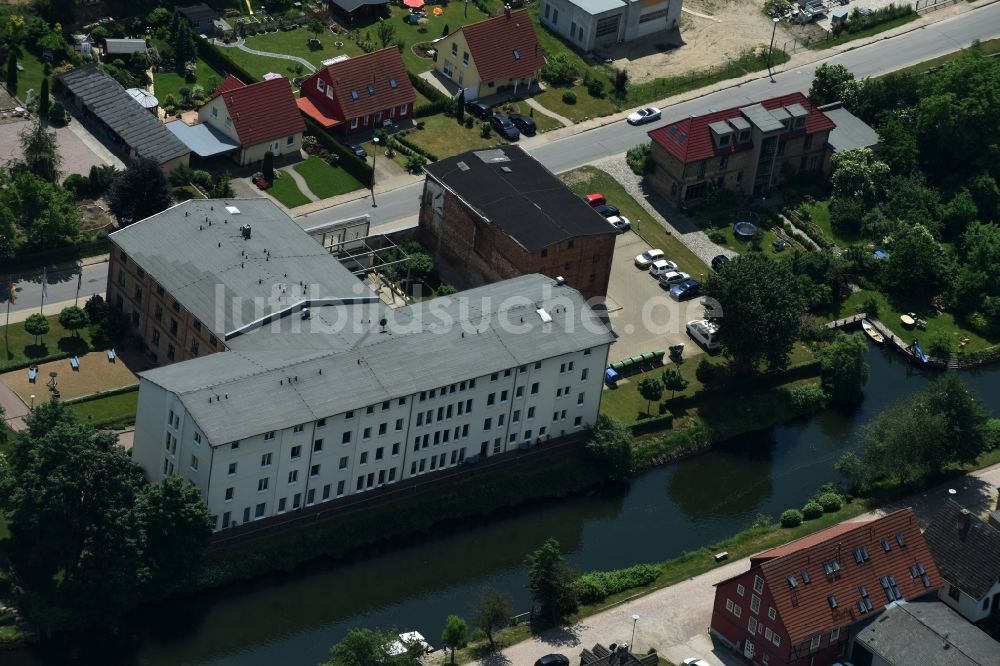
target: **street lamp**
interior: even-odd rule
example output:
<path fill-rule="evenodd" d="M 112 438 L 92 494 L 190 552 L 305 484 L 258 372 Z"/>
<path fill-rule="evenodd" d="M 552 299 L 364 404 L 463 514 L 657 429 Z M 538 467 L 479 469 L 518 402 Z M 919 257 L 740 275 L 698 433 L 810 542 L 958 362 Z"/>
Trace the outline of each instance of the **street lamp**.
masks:
<path fill-rule="evenodd" d="M 31 394 L 30 397 L 31 402 L 30 411 L 33 411 L 34 399 L 35 401 L 36 396 L 35 394 Z"/>
<path fill-rule="evenodd" d="M 377 207 L 377 204 L 375 200 L 374 188 L 375 180 L 375 164 L 380 142 L 380 138 L 376 136 L 372 140 L 374 145 L 373 156 L 373 163 L 372 168 L 373 170 L 371 180 L 371 185 L 372 207 Z"/>
<path fill-rule="evenodd" d="M 768 70 L 771 83 L 775 82 L 773 74 L 772 65 L 773 50 L 776 32 L 776 28 L 780 20 L 778 17 L 772 18 L 773 26 L 770 47 L 768 53 Z"/>
<path fill-rule="evenodd" d="M 639 614 L 632 614 L 633 623 L 633 627 L 631 639 L 629 645 L 631 650 L 634 654 L 634 639 L 637 621 L 641 618 Z"/>

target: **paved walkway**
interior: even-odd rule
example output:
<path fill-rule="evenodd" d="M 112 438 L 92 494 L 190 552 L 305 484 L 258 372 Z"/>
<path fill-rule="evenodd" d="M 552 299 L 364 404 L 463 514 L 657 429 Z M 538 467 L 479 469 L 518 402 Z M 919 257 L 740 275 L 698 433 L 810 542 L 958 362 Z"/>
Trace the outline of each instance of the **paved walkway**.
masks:
<path fill-rule="evenodd" d="M 24 429 L 25 425 L 23 419 L 29 412 L 29 406 L 21 399 L 17 393 L 3 382 L 0 380 L 0 405 L 3 409 L 3 419 L 10 428 L 16 432 Z"/>
<path fill-rule="evenodd" d="M 573 121 L 568 118 L 557 113 L 535 101 L 533 97 L 525 98 L 525 102 L 531 107 L 537 111 L 558 121 L 565 127 L 573 125 Z"/>
<path fill-rule="evenodd" d="M 311 191 L 305 178 L 292 167 L 281 169 L 279 170 L 284 174 L 289 175 L 296 184 L 301 192 L 312 202 L 317 202 L 320 198 Z"/>
<path fill-rule="evenodd" d="M 316 72 L 316 67 L 311 63 L 301 57 L 278 53 L 256 50 L 246 46 L 244 39 L 240 39 L 235 42 L 228 44 L 222 41 L 216 40 L 212 40 L 215 46 L 226 48 L 237 48 L 251 54 L 266 57 L 272 57 L 296 62 L 301 64 L 311 73 Z"/>
<path fill-rule="evenodd" d="M 749 558 L 744 558 L 690 579 L 603 611 L 583 620 L 577 625 L 555 629 L 507 648 L 502 654 L 488 657 L 478 663 L 494 666 L 508 664 L 519 666 L 532 663 L 541 656 L 553 652 L 565 653 L 574 662 L 581 649 L 591 647 L 598 642 L 605 644 L 630 640 L 634 614 L 640 615 L 636 627 L 634 645 L 640 653 L 654 646 L 659 653 L 674 663 L 679 663 L 685 658 L 697 655 L 715 666 L 741 663 L 726 652 L 713 646 L 707 631 L 710 622 L 716 583 L 749 568 Z M 954 488 L 957 501 L 979 514 L 995 508 L 997 499 L 997 488 L 1000 484 L 1000 465 L 995 465 L 948 482 L 917 495 L 854 518 L 851 522 L 866 522 L 903 507 L 912 506 L 922 526 L 926 524 Z"/>

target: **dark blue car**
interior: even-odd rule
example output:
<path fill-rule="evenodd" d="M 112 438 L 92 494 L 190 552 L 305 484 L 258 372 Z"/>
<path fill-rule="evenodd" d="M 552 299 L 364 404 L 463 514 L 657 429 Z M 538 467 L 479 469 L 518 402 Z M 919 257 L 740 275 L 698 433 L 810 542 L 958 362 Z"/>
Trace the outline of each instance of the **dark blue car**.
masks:
<path fill-rule="evenodd" d="M 670 290 L 671 297 L 678 301 L 689 299 L 697 296 L 700 292 L 701 283 L 693 278 L 690 278 L 673 286 Z"/>

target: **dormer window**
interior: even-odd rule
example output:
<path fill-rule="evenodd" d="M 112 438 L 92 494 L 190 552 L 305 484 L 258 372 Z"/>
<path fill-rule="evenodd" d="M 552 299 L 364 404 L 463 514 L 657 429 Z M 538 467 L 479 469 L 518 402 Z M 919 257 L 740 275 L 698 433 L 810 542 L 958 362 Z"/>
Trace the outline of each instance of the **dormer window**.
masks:
<path fill-rule="evenodd" d="M 515 49 L 514 51 L 513 49 L 513 55 L 515 60 L 519 60 L 520 59 L 520 55 L 519 51 Z"/>
<path fill-rule="evenodd" d="M 744 130 L 739 133 L 738 142 L 742 144 L 749 142 L 750 138 L 750 130 Z"/>
<path fill-rule="evenodd" d="M 351 97 L 354 101 L 359 99 L 359 95 L 357 90 L 352 88 L 351 93 Z"/>
<path fill-rule="evenodd" d="M 794 123 L 794 128 L 799 129 L 804 128 L 806 123 L 806 118 L 802 117 L 798 117 L 800 118 L 795 118 Z"/>
<path fill-rule="evenodd" d="M 727 134 L 719 137 L 719 146 L 722 147 L 730 145 L 731 139 L 731 135 Z"/>
<path fill-rule="evenodd" d="M 320 78 L 317 78 L 316 83 L 316 87 L 318 91 L 323 92 L 325 89 L 325 85 L 324 81 Z"/>
<path fill-rule="evenodd" d="M 390 87 L 393 89 L 397 88 L 397 83 L 396 79 L 390 79 L 389 82 Z"/>
<path fill-rule="evenodd" d="M 375 85 L 370 83 L 367 87 L 369 95 L 374 95 L 376 91 Z"/>
<path fill-rule="evenodd" d="M 451 48 L 451 52 L 453 56 L 457 56 L 458 52 L 458 50 L 457 43 L 452 43 Z"/>

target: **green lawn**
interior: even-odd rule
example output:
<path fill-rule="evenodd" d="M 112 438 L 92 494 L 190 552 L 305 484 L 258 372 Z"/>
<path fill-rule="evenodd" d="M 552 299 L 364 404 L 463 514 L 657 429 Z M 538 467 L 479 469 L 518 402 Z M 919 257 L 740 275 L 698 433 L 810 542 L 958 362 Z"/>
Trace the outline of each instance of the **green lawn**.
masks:
<path fill-rule="evenodd" d="M 0 326 L 0 343 L 2 351 L 0 355 L 0 372 L 9 367 L 52 356 L 66 356 L 85 353 L 92 348 L 90 334 L 87 329 L 79 331 L 79 338 L 59 325 L 57 314 L 47 317 L 49 324 L 49 332 L 40 338 L 37 345 L 34 337 L 26 333 L 23 322 L 13 323 L 8 326 Z"/>
<path fill-rule="evenodd" d="M 454 117 L 439 114 L 422 119 L 424 123 L 424 129 L 416 129 L 408 134 L 406 138 L 433 154 L 442 159 L 466 151 L 492 147 L 505 141 L 492 131 L 489 138 L 482 138 L 478 118 L 471 129 L 459 124 Z"/>
<path fill-rule="evenodd" d="M 651 218 L 649 214 L 625 189 L 620 183 L 607 173 L 591 166 L 586 166 L 560 174 L 560 178 L 577 194 L 600 192 L 632 222 L 632 229 L 652 247 L 662 249 L 668 259 L 675 262 L 681 270 L 695 276 L 708 273 L 708 267 L 676 237 L 671 234 L 660 224 Z"/>
<path fill-rule="evenodd" d="M 306 160 L 293 167 L 306 181 L 313 194 L 323 199 L 355 190 L 364 187 L 361 183 L 341 168 L 333 168 L 324 160 L 315 156 L 311 156 Z"/>
<path fill-rule="evenodd" d="M 862 240 L 856 237 L 846 236 L 840 233 L 832 227 L 829 208 L 830 200 L 823 200 L 810 203 L 802 203 L 799 207 L 798 211 L 810 220 L 828 238 L 842 248 L 858 244 Z"/>
<path fill-rule="evenodd" d="M 123 426 L 134 422 L 137 405 L 138 387 L 130 391 L 97 399 L 71 403 L 78 422 L 83 423 Z"/>
<path fill-rule="evenodd" d="M 619 111 L 624 107 L 616 103 L 613 97 L 595 98 L 589 94 L 586 87 L 582 84 L 567 86 L 559 86 L 549 85 L 546 91 L 534 96 L 534 100 L 556 113 L 566 117 L 575 122 L 580 122 L 592 118 L 610 115 Z M 563 94 L 567 91 L 572 91 L 576 96 L 576 102 L 572 104 L 566 103 L 563 99 Z"/>
<path fill-rule="evenodd" d="M 872 36 L 898 27 L 919 19 L 920 15 L 914 11 L 914 13 L 871 27 L 867 29 L 852 33 L 843 32 L 836 36 L 830 35 L 826 38 L 808 45 L 808 49 L 819 50 L 841 45 L 856 40 Z"/>
<path fill-rule="evenodd" d="M 292 208 L 310 203 L 310 199 L 303 194 L 291 176 L 285 175 L 276 179 L 267 192 L 287 207 Z M 274 173 L 278 174 L 277 169 Z"/>
<path fill-rule="evenodd" d="M 24 69 L 18 73 L 18 80 L 17 93 L 21 101 L 25 101 L 28 90 L 34 90 L 36 95 L 40 92 L 42 79 L 44 79 L 43 64 L 34 54 L 22 49 L 22 57 L 18 60 Z"/>
<path fill-rule="evenodd" d="M 915 65 L 892 72 L 892 74 L 907 73 L 920 74 L 924 73 L 933 68 L 939 67 L 957 58 L 968 49 L 963 49 L 935 58 L 921 62 Z M 985 55 L 991 55 L 1000 51 L 1000 38 L 980 42 L 977 46 L 971 48 L 976 48 Z"/>
<path fill-rule="evenodd" d="M 172 71 L 163 71 L 154 73 L 153 91 L 162 106 L 166 106 L 168 97 L 172 96 L 178 102 L 181 98 L 179 89 L 185 86 L 192 90 L 196 86 L 202 87 L 206 95 L 210 95 L 222 80 L 223 76 L 199 57 L 196 61 L 196 80 L 193 84 L 186 82 L 182 76 Z"/>

